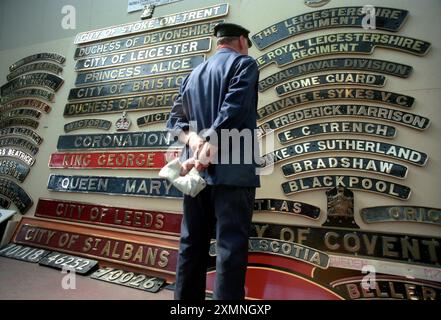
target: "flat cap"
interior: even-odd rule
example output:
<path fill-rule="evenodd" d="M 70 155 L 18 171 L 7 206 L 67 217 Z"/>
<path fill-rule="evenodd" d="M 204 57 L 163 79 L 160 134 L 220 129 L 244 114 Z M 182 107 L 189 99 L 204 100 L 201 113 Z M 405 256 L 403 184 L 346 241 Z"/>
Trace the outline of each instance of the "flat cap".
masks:
<path fill-rule="evenodd" d="M 239 25 L 232 23 L 218 23 L 214 28 L 214 36 L 218 38 L 221 37 L 236 37 L 243 36 L 247 38 L 248 46 L 251 47 L 252 43 L 247 35 L 251 32 L 250 31 Z"/>

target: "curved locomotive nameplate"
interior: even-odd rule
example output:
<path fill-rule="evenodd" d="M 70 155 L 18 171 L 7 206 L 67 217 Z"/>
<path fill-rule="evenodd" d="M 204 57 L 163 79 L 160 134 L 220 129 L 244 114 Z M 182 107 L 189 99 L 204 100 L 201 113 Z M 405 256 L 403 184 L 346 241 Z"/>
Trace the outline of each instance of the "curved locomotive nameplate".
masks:
<path fill-rule="evenodd" d="M 197 55 L 193 56 L 187 56 L 179 58 L 165 60 L 154 62 L 135 65 L 125 66 L 86 72 L 82 72 L 78 73 L 75 83 L 76 86 L 80 86 L 92 84 L 97 84 L 105 82 L 111 82 L 119 80 L 132 79 L 150 76 L 190 71 L 200 64 L 205 61 L 205 55 Z"/>
<path fill-rule="evenodd" d="M 192 54 L 207 52 L 211 50 L 211 38 L 207 37 L 208 38 L 203 38 L 165 44 L 149 47 L 145 47 L 131 51 L 124 51 L 124 52 L 83 59 L 77 61 L 75 68 L 78 71 L 104 68 L 124 65 L 156 60 L 175 57 Z"/>
<path fill-rule="evenodd" d="M 33 129 L 37 129 L 39 125 L 39 122 L 29 118 L 11 118 L 0 121 L 0 129 L 15 126 L 23 126 L 28 127 Z"/>
<path fill-rule="evenodd" d="M 125 82 L 121 82 L 85 87 L 71 89 L 67 100 L 72 101 L 84 100 L 96 98 L 110 97 L 132 95 L 138 94 L 139 95 L 147 93 L 145 92 L 154 93 L 164 90 L 164 91 L 168 90 L 179 89 L 180 86 L 189 73 L 181 73 L 162 76 L 150 77 L 140 80 L 134 80 Z"/>
<path fill-rule="evenodd" d="M 154 123 L 165 122 L 169 119 L 170 115 L 170 112 L 163 112 L 161 113 L 157 113 L 151 114 L 141 117 L 137 119 L 137 123 L 138 127 L 146 126 Z"/>
<path fill-rule="evenodd" d="M 296 77 L 302 76 L 307 74 L 335 70 L 360 70 L 381 73 L 395 76 L 403 78 L 408 78 L 413 68 L 411 66 L 384 60 L 361 58 L 335 58 L 333 59 L 326 59 L 298 64 L 273 74 L 259 81 L 259 91 L 263 92 L 274 86 Z"/>
<path fill-rule="evenodd" d="M 351 189 L 370 192 L 388 196 L 402 200 L 406 200 L 410 197 L 411 189 L 406 186 L 378 179 L 356 176 L 334 175 L 329 175 L 325 176 L 315 176 L 291 180 L 281 184 L 284 193 L 288 195 L 300 192 L 324 189 L 341 186 Z"/>
<path fill-rule="evenodd" d="M 39 54 L 34 54 L 24 58 L 16 62 L 9 67 L 10 72 L 11 72 L 24 65 L 36 61 L 53 61 L 62 64 L 65 62 L 65 57 L 56 53 L 37 53 Z"/>
<path fill-rule="evenodd" d="M 4 104 L 10 101 L 19 99 L 28 98 L 37 98 L 50 102 L 54 101 L 55 94 L 44 89 L 38 89 L 32 88 L 34 89 L 28 89 L 18 90 L 6 96 L 2 97 L 1 98 L 1 103 Z"/>
<path fill-rule="evenodd" d="M 56 75 L 47 73 L 29 73 L 31 74 L 22 75 L 12 80 L 4 85 L 0 89 L 1 95 L 4 96 L 13 93 L 17 90 L 30 87 L 40 87 L 56 91 L 60 88 L 64 81 L 64 80 Z"/>
<path fill-rule="evenodd" d="M 28 140 L 17 137 L 7 137 L 3 138 L 0 138 L 0 147 L 11 147 L 9 146 L 15 147 L 22 148 L 29 151 L 32 155 L 36 155 L 38 153 L 39 149 L 39 148 L 29 141 Z"/>
<path fill-rule="evenodd" d="M 23 182 L 26 178 L 30 170 L 30 168 L 26 165 L 25 165 L 18 161 L 11 159 L 0 157 L 0 175 L 2 175 L 13 178 L 20 182 Z"/>
<path fill-rule="evenodd" d="M 328 73 L 315 76 L 306 77 L 289 81 L 275 87 L 278 96 L 281 96 L 294 93 L 294 92 L 317 87 L 325 86 L 344 85 L 360 86 L 379 87 L 383 87 L 385 82 L 385 78 L 383 75 L 379 75 L 367 73 Z"/>
<path fill-rule="evenodd" d="M 288 159 L 309 154 L 325 152 L 348 152 L 365 153 L 384 156 L 403 161 L 419 166 L 423 166 L 426 164 L 428 157 L 426 153 L 425 153 L 401 146 L 376 141 L 353 139 L 328 139 L 324 140 L 313 140 L 301 143 L 293 144 L 261 156 L 263 161 L 262 166 L 267 166 Z"/>
<path fill-rule="evenodd" d="M 137 178 L 125 177 L 103 176 L 72 176 L 51 174 L 48 181 L 48 190 L 54 191 L 65 192 L 94 193 L 100 194 L 145 197 L 151 197 L 170 198 L 181 199 L 183 196 L 181 192 L 165 179 L 159 178 Z"/>
<path fill-rule="evenodd" d="M 185 24 L 221 17 L 227 15 L 229 6 L 228 4 L 219 4 L 219 5 L 182 12 L 160 17 L 155 17 L 150 19 L 99 29 L 80 33 L 75 37 L 74 44 L 81 44 L 106 39 L 127 35 L 139 33 L 172 26 Z"/>
<path fill-rule="evenodd" d="M 130 152 L 93 152 L 71 153 L 54 153 L 50 155 L 49 166 L 51 168 L 88 169 L 140 169 L 144 170 L 149 169 L 160 169 L 173 159 L 179 156 L 179 151 L 144 151 L 138 152 L 132 151 Z"/>
<path fill-rule="evenodd" d="M 38 135 L 37 133 L 30 129 L 23 127 L 10 127 L 6 128 L 0 129 L 0 136 L 14 136 L 18 135 L 19 136 L 23 136 L 28 138 L 34 142 L 39 145 L 43 142 L 43 138 Z"/>
<path fill-rule="evenodd" d="M 255 199 L 254 204 L 254 213 L 261 212 L 272 212 L 291 215 L 299 216 L 315 220 L 319 219 L 320 213 L 320 208 L 306 203 L 295 201 L 286 200 L 278 199 Z"/>
<path fill-rule="evenodd" d="M 14 182 L 5 178 L 0 178 L 0 194 L 4 195 L 6 198 L 10 199 L 22 214 L 26 213 L 32 205 L 33 203 L 32 199 L 29 196 L 21 187 Z"/>
<path fill-rule="evenodd" d="M 11 203 L 10 200 L 9 200 L 2 196 L 0 196 L 0 208 L 4 209 L 8 209 L 9 208 Z"/>
<path fill-rule="evenodd" d="M 341 122 L 335 121 L 337 122 L 325 122 L 307 125 L 290 129 L 290 130 L 285 131 L 278 134 L 278 139 L 281 144 L 286 144 L 293 141 L 307 137 L 322 135 L 346 133 L 351 134 L 370 135 L 385 138 L 395 138 L 396 130 L 394 127 L 386 125 L 368 122 L 357 122 L 353 121 Z"/>
<path fill-rule="evenodd" d="M 261 50 L 283 40 L 296 35 L 328 28 L 351 27 L 358 27 L 362 28 L 362 22 L 366 14 L 363 7 L 358 6 L 352 7 L 338 7 L 309 12 L 301 15 L 295 16 L 272 25 L 258 32 L 251 37 L 257 48 Z M 409 12 L 405 10 L 381 7 L 375 7 L 375 29 L 395 32 L 399 30 L 407 17 Z"/>
<path fill-rule="evenodd" d="M 262 119 L 277 113 L 292 106 L 297 106 L 309 103 L 318 102 L 322 102 L 340 100 L 365 101 L 376 102 L 403 108 L 411 108 L 413 105 L 415 100 L 413 97 L 392 92 L 370 89 L 359 89 L 346 88 L 342 89 L 326 89 L 309 91 L 288 96 L 257 109 L 258 119 Z"/>
<path fill-rule="evenodd" d="M 430 48 L 431 44 L 425 41 L 408 37 L 389 34 L 375 33 L 336 33 L 311 38 L 294 42 L 274 49 L 257 58 L 256 62 L 260 70 L 261 69 L 275 62 L 279 68 L 288 64 L 320 56 L 339 54 L 372 54 L 376 46 L 384 48 L 397 50 L 419 56 L 425 55 Z"/>
<path fill-rule="evenodd" d="M 182 27 L 155 32 L 149 32 L 149 33 L 137 36 L 121 38 L 80 47 L 76 48 L 74 58 L 75 60 L 88 57 L 95 56 L 102 54 L 109 54 L 153 45 L 163 43 L 167 43 L 175 41 L 195 38 L 212 35 L 216 24 L 224 22 L 224 20 L 218 20 L 216 21 L 206 22 Z"/>
<path fill-rule="evenodd" d="M 413 128 L 413 129 L 424 130 L 428 128 L 430 124 L 430 119 L 414 114 L 388 108 L 382 107 L 362 105 L 326 105 L 322 106 L 314 107 L 293 111 L 267 121 L 258 126 L 259 134 L 263 136 L 268 132 L 272 130 L 277 130 L 285 127 L 289 125 L 300 123 L 304 121 L 333 117 L 357 117 L 368 118 L 376 120 L 382 120 Z"/>
<path fill-rule="evenodd" d="M 41 113 L 39 111 L 32 109 L 18 108 L 20 109 L 13 109 L 9 111 L 3 112 L 0 115 L 0 122 L 7 119 L 20 117 L 33 118 L 37 120 L 41 117 Z"/>
<path fill-rule="evenodd" d="M 95 134 L 73 135 L 63 135 L 59 136 L 57 147 L 58 150 L 103 149 L 149 149 L 158 148 L 162 149 L 170 147 L 175 142 L 168 139 L 168 133 L 164 131 L 148 131 L 144 132 L 128 132 L 109 134 Z"/>
<path fill-rule="evenodd" d="M 32 166 L 35 162 L 35 158 L 31 155 L 21 150 L 7 147 L 5 148 L 0 147 L 0 156 L 4 156 L 12 158 L 18 159 L 30 166 Z"/>
<path fill-rule="evenodd" d="M 50 106 L 45 103 L 38 100 L 32 99 L 20 99 L 22 100 L 17 100 L 7 103 L 3 105 L 0 105 L 0 112 L 4 112 L 10 110 L 22 107 L 38 109 L 39 110 L 46 113 L 49 113 L 51 109 Z"/>
<path fill-rule="evenodd" d="M 168 108 L 172 106 L 174 101 L 178 95 L 178 92 L 174 91 L 170 92 L 155 93 L 144 95 L 114 98 L 108 99 L 71 103 L 66 104 L 64 111 L 64 117 L 70 117 L 84 115 L 109 114 L 110 113 L 119 113 L 124 111 L 156 109 Z"/>
<path fill-rule="evenodd" d="M 91 128 L 105 130 L 109 130 L 112 124 L 112 122 L 107 120 L 99 119 L 85 119 L 81 120 L 75 121 L 65 124 L 64 126 L 64 130 L 66 133 L 82 129 Z"/>
<path fill-rule="evenodd" d="M 441 208 L 436 208 L 413 206 L 379 206 L 375 207 L 364 208 L 360 210 L 360 215 L 365 223 L 394 222 L 412 222 L 433 224 L 437 225 L 441 225 Z"/>
<path fill-rule="evenodd" d="M 352 170 L 370 172 L 391 176 L 395 178 L 403 179 L 406 177 L 408 169 L 407 167 L 399 164 L 387 161 L 367 158 L 359 157 L 318 157 L 312 158 L 304 159 L 289 163 L 282 166 L 282 171 L 285 177 L 295 176 L 294 175 L 312 172 L 324 170 Z"/>
<path fill-rule="evenodd" d="M 56 74 L 61 74 L 63 70 L 64 69 L 60 66 L 56 64 L 49 62 L 38 62 L 36 63 L 35 63 L 24 65 L 14 70 L 14 71 L 7 75 L 7 81 L 10 81 L 17 77 L 30 72 L 39 71 L 47 71 Z"/>

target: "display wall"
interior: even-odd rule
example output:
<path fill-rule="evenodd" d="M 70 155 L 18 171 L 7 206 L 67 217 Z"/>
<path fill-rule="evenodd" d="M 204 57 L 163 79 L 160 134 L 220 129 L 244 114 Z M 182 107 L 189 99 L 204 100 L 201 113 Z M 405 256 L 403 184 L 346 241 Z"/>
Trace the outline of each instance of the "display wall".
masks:
<path fill-rule="evenodd" d="M 248 297 L 294 299 L 298 298 L 329 299 L 387 298 L 391 296 L 390 283 L 396 283 L 396 298 L 440 298 L 441 183 L 440 112 L 438 104 L 441 98 L 439 1 L 370 1 L 371 5 L 397 10 L 378 11 L 377 30 L 363 30 L 357 18 L 333 20 L 347 25 L 302 30 L 299 25 L 309 28 L 298 16 L 308 19 L 305 13 L 340 7 L 365 6 L 363 1 L 332 0 L 321 7 L 309 7 L 302 1 L 200 1 L 184 0 L 156 7 L 152 19 L 210 7 L 217 8 L 170 27 L 149 27 L 147 32 L 124 33 L 89 42 L 90 31 L 138 21 L 141 12 L 127 14 L 127 1 L 3 1 L 0 6 L 3 15 L 0 54 L 0 77 L 5 85 L 12 64 L 30 55 L 45 52 L 58 54 L 66 58 L 52 72 L 63 81 L 54 78 L 53 102 L 36 99 L 51 107 L 47 113 L 41 105 L 29 108 L 42 114 L 17 114 L 22 118 L 38 120 L 38 127 L 33 129 L 42 139 L 32 165 L 27 175 L 22 181 L 2 175 L 3 181 L 13 181 L 29 195 L 33 203 L 20 209 L 12 202 L 10 208 L 22 211 L 24 218 L 13 240 L 17 243 L 61 251 L 99 260 L 101 266 L 115 266 L 161 276 L 173 283 L 181 206 L 180 194 L 156 175 L 167 159 L 163 153 L 168 147 L 161 134 L 178 86 L 184 75 L 215 52 L 215 41 L 206 38 L 215 22 L 222 20 L 238 23 L 248 28 L 254 44 L 250 51 L 260 68 L 258 123 L 267 160 L 275 159 L 274 168 L 266 170 L 257 193 L 247 283 Z M 146 256 L 156 256 L 150 260 L 128 261 L 126 250 L 114 255 L 105 246 L 117 247 L 116 240 L 131 244 L 132 252 L 138 252 L 137 244 L 148 243 Z M 88 55 L 93 46 L 121 40 L 128 46 L 137 35 L 146 45 Z M 75 111 L 80 105 L 98 100 L 132 105 L 122 110 Z M 378 276 L 377 289 L 363 291 L 360 286 L 363 265 L 374 267 Z M 61 9 L 66 3 L 76 7 L 76 30 L 66 30 L 61 27 Z M 178 30 L 189 25 L 199 25 L 197 36 L 176 38 L 163 42 L 157 40 L 169 30 Z M 57 238 L 67 234 L 65 243 L 31 235 L 28 228 L 58 230 Z M 142 49 L 174 45 L 175 54 L 142 57 Z M 131 141 L 113 148 L 103 142 L 105 135 Z M 17 140 L 8 147 L 33 152 L 25 143 Z M 303 289 L 312 281 L 315 290 L 309 297 Z M 273 136 L 275 154 L 265 149 Z M 123 110 L 131 124 L 128 131 L 117 131 L 126 127 Z M 12 93 L 13 85 L 3 88 L 2 96 Z M 105 70 L 119 70 L 118 75 L 106 75 Z M 104 247 L 92 247 L 98 237 Z M 212 269 L 208 276 L 210 286 L 214 273 Z M 118 164 L 116 153 L 125 160 Z M 415 286 L 412 294 L 405 285 Z"/>

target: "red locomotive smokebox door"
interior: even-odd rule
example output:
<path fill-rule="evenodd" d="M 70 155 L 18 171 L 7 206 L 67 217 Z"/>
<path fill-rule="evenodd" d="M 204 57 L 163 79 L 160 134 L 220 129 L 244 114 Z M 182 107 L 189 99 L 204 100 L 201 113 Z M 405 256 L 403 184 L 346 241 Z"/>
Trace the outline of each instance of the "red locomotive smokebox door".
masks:
<path fill-rule="evenodd" d="M 342 300 L 342 297 L 319 283 L 314 282 L 312 278 L 313 266 L 302 262 L 277 256 L 265 254 L 249 254 L 246 281 L 246 298 L 253 299 L 280 300 Z M 212 292 L 216 272 L 214 270 L 207 273 L 207 291 Z"/>

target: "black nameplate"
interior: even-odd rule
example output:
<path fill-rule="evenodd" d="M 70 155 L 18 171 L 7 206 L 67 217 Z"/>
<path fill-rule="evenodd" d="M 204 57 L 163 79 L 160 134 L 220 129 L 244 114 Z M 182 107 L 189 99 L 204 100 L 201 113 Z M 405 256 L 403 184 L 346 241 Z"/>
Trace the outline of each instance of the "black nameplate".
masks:
<path fill-rule="evenodd" d="M 21 150 L 13 148 L 1 148 L 0 146 L 0 156 L 4 156 L 21 160 L 21 161 L 30 166 L 32 166 L 35 162 L 35 158 L 29 154 Z"/>
<path fill-rule="evenodd" d="M 51 92 L 48 91 L 44 89 L 24 89 L 22 90 L 18 90 L 8 95 L 3 97 L 2 95 L 1 99 L 1 103 L 4 104 L 10 101 L 18 99 L 27 98 L 38 98 L 46 101 L 51 102 L 54 100 L 55 95 Z"/>
<path fill-rule="evenodd" d="M 57 91 L 63 83 L 63 79 L 54 74 L 44 73 L 32 73 L 30 74 L 22 75 L 7 83 L 0 88 L 1 95 L 4 96 L 12 93 L 19 89 L 30 87 L 41 87 Z"/>
<path fill-rule="evenodd" d="M 289 81 L 277 86 L 276 88 L 277 95 L 281 96 L 293 93 L 294 92 L 321 86 L 340 85 L 348 85 L 365 86 L 380 87 L 384 86 L 386 76 L 367 73 L 328 73 L 325 74 L 301 78 Z"/>
<path fill-rule="evenodd" d="M 255 199 L 254 204 L 254 213 L 259 212 L 272 212 L 300 216 L 316 220 L 320 217 L 320 208 L 306 203 L 295 201 L 286 200 L 278 199 Z"/>
<path fill-rule="evenodd" d="M 20 182 L 23 182 L 27 176 L 30 170 L 30 168 L 24 164 L 23 164 L 18 161 L 11 159 L 0 158 L 0 175 L 2 175 L 13 178 Z"/>
<path fill-rule="evenodd" d="M 164 122 L 165 122 L 169 119 L 170 113 L 171 112 L 163 112 L 161 113 L 157 113 L 151 114 L 141 117 L 137 119 L 137 123 L 138 127 L 146 126 L 153 123 Z"/>
<path fill-rule="evenodd" d="M 338 169 L 364 171 L 387 175 L 402 179 L 406 178 L 408 167 L 395 163 L 387 161 L 360 157 L 318 157 L 314 158 L 304 159 L 286 164 L 282 166 L 282 170 L 285 177 L 287 177 L 298 174 L 324 170 L 333 170 Z"/>
<path fill-rule="evenodd" d="M 50 253 L 50 251 L 42 249 L 30 247 L 29 246 L 19 245 L 11 243 L 5 246 L 0 249 L 0 256 L 28 262 L 33 263 L 37 263 L 46 256 Z"/>
<path fill-rule="evenodd" d="M 95 30 L 80 33 L 75 37 L 74 44 L 80 44 L 85 43 L 132 34 L 140 33 L 157 29 L 161 29 L 176 25 L 188 24 L 194 22 L 206 20 L 221 17 L 227 15 L 229 6 L 228 4 L 219 4 L 214 6 L 187 11 L 173 14 L 168 16 L 156 17 L 149 19 Z"/>
<path fill-rule="evenodd" d="M 60 66 L 56 64 L 49 62 L 39 62 L 35 63 L 24 65 L 14 70 L 14 71 L 7 75 L 7 81 L 10 81 L 15 78 L 19 76 L 30 72 L 39 71 L 47 71 L 56 74 L 61 74 L 63 70 L 64 69 Z"/>
<path fill-rule="evenodd" d="M 353 139 L 327 139 L 325 140 L 313 140 L 306 142 L 294 144 L 288 146 L 274 151 L 263 156 L 264 165 L 268 165 L 282 161 L 291 158 L 308 154 L 320 152 L 334 152 L 345 151 L 365 153 L 379 155 L 400 160 L 420 166 L 424 166 L 426 164 L 428 157 L 426 153 L 425 153 L 401 146 L 376 141 Z"/>
<path fill-rule="evenodd" d="M 23 126 L 35 129 L 37 129 L 39 125 L 39 122 L 29 118 L 11 118 L 0 121 L 0 128 L 5 128 L 15 126 Z"/>
<path fill-rule="evenodd" d="M 152 61 L 160 59 L 175 57 L 183 55 L 193 54 L 207 52 L 211 50 L 211 38 L 202 38 L 181 42 L 177 42 L 144 48 L 135 50 L 89 58 L 78 60 L 75 67 L 75 70 L 84 70 L 97 69 L 135 63 L 148 61 Z"/>
<path fill-rule="evenodd" d="M 189 73 L 182 73 L 180 74 L 167 75 L 156 77 L 151 77 L 140 80 L 134 80 L 125 82 L 121 82 L 71 89 L 69 93 L 68 100 L 71 101 L 84 100 L 94 98 L 99 98 L 113 96 L 121 96 L 133 94 L 144 94 L 147 92 L 151 93 L 165 90 L 177 90 Z"/>
<path fill-rule="evenodd" d="M 379 206 L 375 207 L 364 208 L 360 210 L 360 215 L 365 223 L 394 222 L 414 222 L 441 225 L 441 208 L 435 208 L 415 206 Z"/>
<path fill-rule="evenodd" d="M 370 89 L 365 89 L 345 88 L 343 89 L 331 89 L 315 90 L 288 96 L 287 97 L 273 102 L 257 110 L 258 115 L 258 119 L 264 118 L 288 108 L 314 102 L 323 102 L 335 100 L 371 101 L 403 108 L 411 108 L 413 105 L 415 100 L 413 97 L 392 92 Z"/>
<path fill-rule="evenodd" d="M 328 28 L 347 27 L 362 27 L 363 18 L 366 18 L 366 12 L 363 12 L 363 7 L 358 6 L 352 7 L 341 7 L 325 9 L 317 11 L 310 12 L 281 21 L 262 30 L 251 37 L 257 48 L 261 50 L 278 42 L 296 35 Z M 407 17 L 409 12 L 405 10 L 381 7 L 375 7 L 375 29 L 391 31 L 398 31 Z"/>
<path fill-rule="evenodd" d="M 184 197 L 181 192 L 165 179 L 157 178 L 140 178 L 120 177 L 98 176 L 72 176 L 51 174 L 48 183 L 48 189 L 52 191 L 66 192 L 92 193 L 114 195 L 123 195 L 145 197 L 178 198 Z"/>
<path fill-rule="evenodd" d="M 31 153 L 32 155 L 36 155 L 38 153 L 39 149 L 39 148 L 29 141 L 28 140 L 17 137 L 8 137 L 4 138 L 0 138 L 0 147 L 7 147 L 12 146 L 21 148 L 25 149 Z"/>
<path fill-rule="evenodd" d="M 64 117 L 69 117 L 83 115 L 108 114 L 111 113 L 119 113 L 124 111 L 156 109 L 163 108 L 168 108 L 172 106 L 174 101 L 178 95 L 178 92 L 165 92 L 161 93 L 154 93 L 146 95 L 133 96 L 121 98 L 117 98 L 101 100 L 94 100 L 82 102 L 70 103 L 65 106 L 64 113 Z"/>
<path fill-rule="evenodd" d="M 298 243 L 307 246 L 332 254 L 340 254 L 344 255 L 377 258 L 414 264 L 435 265 L 439 267 L 441 254 L 441 238 L 418 236 L 405 234 L 362 231 L 355 229 L 347 229 L 341 228 L 301 226 L 253 223 L 250 236 L 271 238 Z"/>
<path fill-rule="evenodd" d="M 19 99 L 21 100 L 16 100 L 3 105 L 0 105 L 0 112 L 3 112 L 17 108 L 24 107 L 30 108 L 34 108 L 46 113 L 49 113 L 51 109 L 50 106 L 45 103 L 35 99 Z"/>
<path fill-rule="evenodd" d="M 32 62 L 41 60 L 46 61 L 53 61 L 62 64 L 65 62 L 65 57 L 62 56 L 56 53 L 37 53 L 39 54 L 34 54 L 26 57 L 16 62 L 9 67 L 10 72 L 11 72 L 20 67 L 24 65 Z"/>
<path fill-rule="evenodd" d="M 59 136 L 57 147 L 58 150 L 98 149 L 138 149 L 143 148 L 147 149 L 154 148 L 167 148 L 172 145 L 175 141 L 170 141 L 167 136 L 167 132 L 163 131 L 150 131 L 146 132 L 137 132 L 106 134 L 69 135 L 63 135 Z"/>
<path fill-rule="evenodd" d="M 148 276 L 141 274 L 107 267 L 105 268 L 101 268 L 91 275 L 91 278 L 94 279 L 116 284 L 145 291 L 153 293 L 157 293 L 162 287 L 165 283 L 165 279 L 154 277 Z"/>
<path fill-rule="evenodd" d="M 269 76 L 259 81 L 259 91 L 263 92 L 271 87 L 282 83 L 293 78 L 316 72 L 323 72 L 329 70 L 359 70 L 368 71 L 386 74 L 404 78 L 408 78 L 412 70 L 411 66 L 383 60 L 358 58 L 337 58 L 333 59 L 327 59 L 308 62 L 296 65 L 280 71 Z"/>
<path fill-rule="evenodd" d="M 378 179 L 356 176 L 332 175 L 328 175 L 324 176 L 317 176 L 295 179 L 281 184 L 284 193 L 288 195 L 300 192 L 317 190 L 342 186 L 346 188 L 375 193 L 392 197 L 402 200 L 406 200 L 410 197 L 411 190 L 409 187 L 391 182 Z"/>
<path fill-rule="evenodd" d="M 87 128 L 91 128 L 105 130 L 109 130 L 111 126 L 111 121 L 100 119 L 85 119 L 81 120 L 75 121 L 65 124 L 64 129 L 65 133 L 73 131 Z"/>
<path fill-rule="evenodd" d="M 0 197 L 0 208 L 7 209 L 9 208 L 11 203 L 10 202 L 9 200 L 1 196 Z"/>
<path fill-rule="evenodd" d="M 14 109 L 0 114 L 0 122 L 3 120 L 10 118 L 20 117 L 24 117 L 33 118 L 37 120 L 41 117 L 41 113 L 39 111 L 32 109 L 27 109 L 21 108 L 19 109 Z"/>
<path fill-rule="evenodd" d="M 100 43 L 83 46 L 76 48 L 74 58 L 76 59 L 103 54 L 107 54 L 134 49 L 145 46 L 149 46 L 161 43 L 166 43 L 181 40 L 194 38 L 213 34 L 214 26 L 219 23 L 224 22 L 224 20 L 216 20 L 218 21 L 207 22 L 196 24 L 155 32 L 151 32 L 142 35 L 117 39 Z"/>
<path fill-rule="evenodd" d="M 32 199 L 29 196 L 21 187 L 14 182 L 5 178 L 0 178 L 0 193 L 12 201 L 16 206 L 22 214 L 26 213 L 33 203 Z"/>
<path fill-rule="evenodd" d="M 84 275 L 94 269 L 99 265 L 97 260 L 88 259 L 76 256 L 66 254 L 58 252 L 52 252 L 39 261 L 39 265 L 45 266 L 57 269 L 64 270 L 68 270 L 73 271 L 78 274 Z M 60 242 L 63 240 L 60 238 Z"/>
<path fill-rule="evenodd" d="M 30 139 L 34 142 L 39 145 L 43 142 L 43 138 L 38 135 L 37 133 L 30 129 L 23 127 L 10 127 L 6 128 L 0 129 L 0 136 L 24 136 Z"/>
<path fill-rule="evenodd" d="M 426 54 L 431 45 L 430 43 L 425 41 L 408 37 L 390 34 L 374 33 L 343 33 L 329 34 L 315 37 L 290 43 L 272 50 L 257 58 L 256 62 L 260 70 L 272 63 L 276 63 L 278 67 L 302 60 L 324 55 L 345 54 L 349 53 L 354 54 L 371 54 L 376 46 L 380 47 L 397 50 L 408 53 L 421 56 Z"/>
<path fill-rule="evenodd" d="M 307 137 L 321 135 L 345 133 L 352 134 L 370 135 L 385 138 L 393 138 L 396 134 L 396 129 L 391 126 L 368 122 L 348 121 L 349 122 L 338 121 L 334 122 L 324 122 L 293 128 L 278 134 L 278 139 L 281 144 L 285 144 L 295 140 L 301 139 Z"/>
<path fill-rule="evenodd" d="M 322 106 L 314 107 L 293 111 L 287 113 L 263 123 L 258 127 L 260 135 L 263 135 L 272 130 L 277 130 L 286 126 L 303 122 L 308 120 L 332 117 L 360 117 L 377 120 L 382 120 L 392 122 L 401 125 L 410 127 L 414 129 L 423 130 L 427 129 L 430 124 L 430 119 L 414 114 L 410 113 L 383 107 L 363 105 L 326 105 Z"/>
<path fill-rule="evenodd" d="M 162 74 L 190 71 L 200 64 L 205 61 L 205 55 L 194 55 L 196 56 L 191 56 L 165 60 L 150 63 L 146 63 L 135 65 L 125 66 L 108 69 L 103 69 L 94 71 L 78 73 L 75 84 L 78 86 L 90 84 L 120 80 L 137 78 Z"/>

